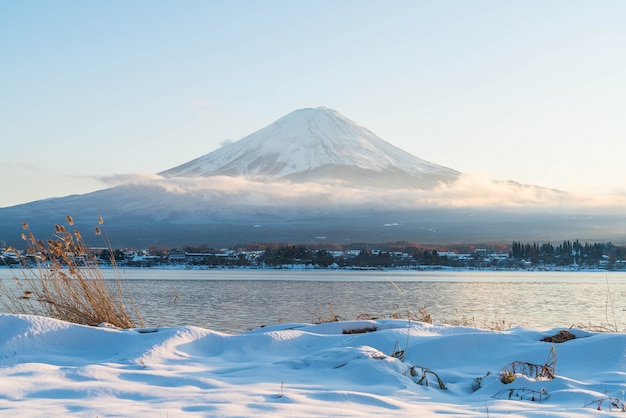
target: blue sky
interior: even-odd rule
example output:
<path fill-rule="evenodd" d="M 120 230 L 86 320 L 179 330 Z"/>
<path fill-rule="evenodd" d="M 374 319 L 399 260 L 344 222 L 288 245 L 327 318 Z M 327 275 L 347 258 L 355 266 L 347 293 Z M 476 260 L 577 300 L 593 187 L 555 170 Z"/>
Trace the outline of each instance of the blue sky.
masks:
<path fill-rule="evenodd" d="M 109 186 L 100 179 L 127 174 L 159 172 L 215 150 L 225 141 L 240 139 L 298 108 L 328 106 L 364 126 L 387 141 L 419 157 L 465 172 L 561 189 L 626 194 L 626 117 L 626 2 L 622 1 L 205 1 L 26 1 L 0 2 L 0 45 L 3 58 L 0 67 L 0 174 L 4 180 L 0 207 L 56 196 L 84 193 Z"/>

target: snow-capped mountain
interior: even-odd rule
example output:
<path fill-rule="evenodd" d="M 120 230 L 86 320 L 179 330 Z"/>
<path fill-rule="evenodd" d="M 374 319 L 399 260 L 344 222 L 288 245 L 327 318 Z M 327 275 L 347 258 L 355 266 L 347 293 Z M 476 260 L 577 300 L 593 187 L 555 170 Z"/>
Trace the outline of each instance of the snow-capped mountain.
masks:
<path fill-rule="evenodd" d="M 370 131 L 331 109 L 321 107 L 295 110 L 266 127 L 244 138 L 177 167 L 158 173 L 165 177 L 186 177 L 223 175 L 288 180 L 292 182 L 340 182 L 357 185 L 429 188 L 440 182 L 450 182 L 456 180 L 460 173 L 452 169 L 429 162 L 414 156 L 386 142 Z"/>
<path fill-rule="evenodd" d="M 197 159 L 154 176 L 86 194 L 37 201 L 0 209 L 0 243 L 21 246 L 22 221 L 26 221 L 37 237 L 48 237 L 56 223 L 63 223 L 67 214 L 71 214 L 82 233 L 91 230 L 100 215 L 105 219 L 107 230 L 115 247 L 145 248 L 151 245 L 177 246 L 191 244 L 207 244 L 218 247 L 251 242 L 330 243 L 409 241 L 427 243 L 478 242 L 508 242 L 518 240 L 558 241 L 573 236 L 584 239 L 624 241 L 623 227 L 626 217 L 621 211 L 617 214 L 602 213 L 597 216 L 585 209 L 577 213 L 573 207 L 577 203 L 562 192 L 522 184 L 478 179 L 415 157 L 384 141 L 368 130 L 327 108 L 297 110 L 259 131 Z M 101 236 L 94 236 L 93 245 L 101 245 Z M 443 187 L 432 187 L 445 182 Z"/>

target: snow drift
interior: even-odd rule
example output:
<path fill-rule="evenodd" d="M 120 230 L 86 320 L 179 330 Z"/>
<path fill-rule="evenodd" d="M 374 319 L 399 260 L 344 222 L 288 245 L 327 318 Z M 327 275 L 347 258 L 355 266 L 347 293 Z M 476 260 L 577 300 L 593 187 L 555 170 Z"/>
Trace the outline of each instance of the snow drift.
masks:
<path fill-rule="evenodd" d="M 516 329 L 496 331 L 392 320 L 338 322 L 318 325 L 302 324 L 279 324 L 237 335 L 231 335 L 195 327 L 183 327 L 123 330 L 81 326 L 46 318 L 2 314 L 0 318 L 0 409 L 6 415 L 26 417 L 55 416 L 125 416 L 142 417 L 165 416 L 195 417 L 206 416 L 432 416 L 443 414 L 458 416 L 525 416 L 582 417 L 623 409 L 626 338 L 624 334 L 604 334 L 573 330 L 576 338 L 559 344 L 541 341 L 560 330 Z M 556 376 L 550 380 L 518 373 L 511 384 L 501 382 L 500 370 L 517 360 L 542 364 L 554 346 L 556 357 Z M 437 375 L 445 387 L 438 385 Z"/>

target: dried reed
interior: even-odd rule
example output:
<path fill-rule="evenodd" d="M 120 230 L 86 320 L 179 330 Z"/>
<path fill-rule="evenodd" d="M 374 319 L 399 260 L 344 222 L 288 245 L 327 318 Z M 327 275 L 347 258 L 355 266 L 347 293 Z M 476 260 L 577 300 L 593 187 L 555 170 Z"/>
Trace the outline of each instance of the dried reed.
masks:
<path fill-rule="evenodd" d="M 20 293 L 5 290 L 4 307 L 8 312 L 15 313 L 42 315 L 75 323 L 93 326 L 103 324 L 107 324 L 122 328 L 132 328 L 144 324 L 132 294 L 127 288 L 121 272 L 117 267 L 108 237 L 103 235 L 113 268 L 113 279 L 106 278 L 99 266 L 95 255 L 91 252 L 77 229 L 70 230 L 62 225 L 56 225 L 54 237 L 44 242 L 36 239 L 26 222 L 24 222 L 22 238 L 27 242 L 27 250 L 21 258 L 20 278 L 13 274 Z M 103 230 L 101 217 L 95 234 L 101 235 Z M 67 218 L 68 227 L 72 227 L 75 223 L 69 214 Z"/>

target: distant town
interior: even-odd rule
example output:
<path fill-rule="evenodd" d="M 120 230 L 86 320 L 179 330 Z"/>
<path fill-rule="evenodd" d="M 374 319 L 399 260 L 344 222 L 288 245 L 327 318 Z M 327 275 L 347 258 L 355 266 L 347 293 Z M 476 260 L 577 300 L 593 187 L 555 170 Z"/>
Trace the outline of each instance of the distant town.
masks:
<path fill-rule="evenodd" d="M 564 242 L 557 245 L 549 243 L 529 243 L 515 242 L 510 245 L 468 245 L 445 248 L 433 248 L 405 242 L 382 244 L 352 244 L 345 248 L 339 245 L 328 245 L 324 249 L 304 245 L 268 244 L 245 244 L 233 249 L 213 249 L 206 246 L 195 247 L 169 248 L 153 246 L 145 250 L 125 249 L 90 248 L 91 254 L 76 254 L 75 257 L 88 257 L 104 267 L 114 264 L 121 267 L 155 268 L 222 268 L 297 269 L 426 269 L 443 268 L 513 270 L 562 270 L 583 269 L 626 270 L 626 246 L 618 246 L 609 242 L 595 243 L 582 243 L 577 240 Z M 36 265 L 38 255 L 28 254 L 20 250 L 1 248 L 0 253 L 0 262 L 7 267 L 15 267 L 22 263 Z"/>

